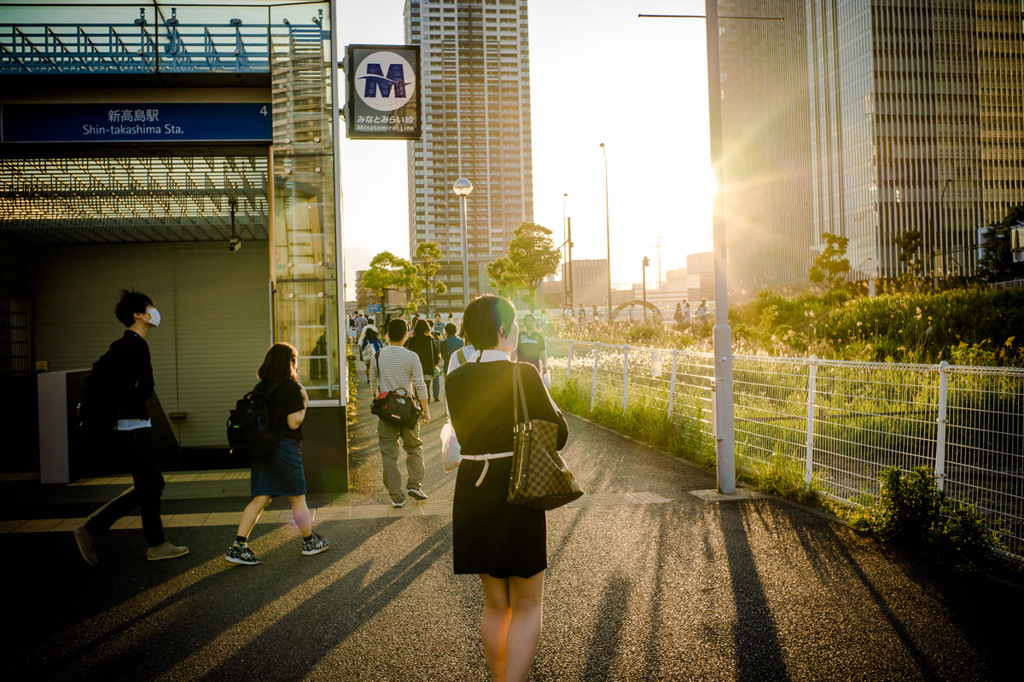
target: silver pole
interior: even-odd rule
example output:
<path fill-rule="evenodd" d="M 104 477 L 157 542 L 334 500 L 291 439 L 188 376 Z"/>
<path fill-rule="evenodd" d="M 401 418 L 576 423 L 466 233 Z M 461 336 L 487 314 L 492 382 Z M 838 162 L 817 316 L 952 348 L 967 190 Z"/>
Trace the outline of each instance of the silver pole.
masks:
<path fill-rule="evenodd" d="M 718 492 L 725 494 L 735 493 L 735 459 L 733 393 L 733 361 L 728 311 L 726 238 L 723 201 L 724 177 L 722 162 L 721 86 L 719 64 L 719 20 L 717 0 L 706 0 L 706 20 L 710 142 L 711 163 L 715 173 L 717 185 L 713 206 L 713 239 L 715 262 L 715 325 L 713 330 L 715 414 L 716 420 L 716 455 Z"/>
<path fill-rule="evenodd" d="M 608 171 L 607 154 L 603 141 L 600 145 L 604 156 L 606 208 L 606 230 L 607 252 L 607 275 L 608 279 L 607 286 L 607 316 L 606 321 L 611 323 L 612 315 L 612 292 L 610 262 L 610 221 L 609 204 L 608 181 Z"/>
<path fill-rule="evenodd" d="M 467 196 L 460 194 L 460 217 L 463 252 L 463 268 L 464 310 L 469 304 L 469 288 L 470 284 L 469 277 L 468 254 L 467 219 Z"/>

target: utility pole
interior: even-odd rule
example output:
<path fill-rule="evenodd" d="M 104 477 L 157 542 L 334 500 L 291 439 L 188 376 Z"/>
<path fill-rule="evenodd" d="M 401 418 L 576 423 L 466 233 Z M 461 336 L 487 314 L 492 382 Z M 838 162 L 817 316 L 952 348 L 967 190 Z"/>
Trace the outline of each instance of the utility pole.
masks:
<path fill-rule="evenodd" d="M 647 307 L 646 284 L 646 269 L 650 263 L 648 256 L 644 256 L 642 262 L 643 266 L 642 271 L 642 294 L 644 314 L 644 322 L 646 325 L 647 319 Z"/>
<path fill-rule="evenodd" d="M 658 273 L 657 280 L 657 288 L 660 290 L 663 284 L 662 275 L 661 244 L 662 237 L 658 235 L 656 248 L 657 248 Z"/>
<path fill-rule="evenodd" d="M 572 249 L 573 244 L 571 234 L 571 217 L 566 218 L 567 234 L 567 246 L 568 250 L 567 273 L 568 282 L 567 287 L 567 300 L 571 311 L 574 301 L 574 287 L 573 272 Z"/>

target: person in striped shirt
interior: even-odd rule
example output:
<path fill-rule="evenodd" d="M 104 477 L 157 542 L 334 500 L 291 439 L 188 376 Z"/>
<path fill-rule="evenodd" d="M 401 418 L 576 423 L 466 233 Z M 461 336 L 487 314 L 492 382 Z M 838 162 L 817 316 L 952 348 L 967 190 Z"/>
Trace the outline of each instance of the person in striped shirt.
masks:
<path fill-rule="evenodd" d="M 404 507 L 406 495 L 418 501 L 426 500 L 428 496 L 421 490 L 425 471 L 422 453 L 423 444 L 419 434 L 419 422 L 415 427 L 397 426 L 379 419 L 377 432 L 383 461 L 383 481 L 395 508 Z M 421 362 L 417 353 L 402 347 L 409 335 L 407 323 L 401 319 L 392 319 L 388 324 L 387 333 L 390 344 L 379 351 L 370 366 L 370 382 L 373 395 L 404 389 L 408 394 L 420 403 L 422 410 L 421 420 L 424 425 L 430 422 L 428 390 L 423 378 Z M 399 439 L 406 454 L 407 484 L 403 490 L 401 473 L 398 466 Z"/>

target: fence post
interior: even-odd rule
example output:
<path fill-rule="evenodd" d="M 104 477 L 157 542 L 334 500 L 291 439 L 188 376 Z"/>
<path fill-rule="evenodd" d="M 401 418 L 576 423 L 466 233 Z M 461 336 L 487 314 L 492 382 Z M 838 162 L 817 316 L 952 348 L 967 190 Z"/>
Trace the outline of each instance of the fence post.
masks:
<path fill-rule="evenodd" d="M 948 364 L 945 360 L 938 365 L 939 377 L 939 389 L 936 444 L 935 477 L 938 491 L 943 493 L 945 476 L 944 468 L 947 416 Z"/>
<path fill-rule="evenodd" d="M 625 414 L 628 404 L 628 372 L 629 346 L 624 344 L 623 347 L 623 388 L 622 409 Z"/>
<path fill-rule="evenodd" d="M 598 359 L 600 342 L 595 342 L 592 387 L 591 411 L 594 410 L 596 399 L 596 395 L 598 371 Z"/>
<path fill-rule="evenodd" d="M 807 408 L 807 420 L 806 431 L 807 435 L 806 446 L 806 462 L 805 483 L 809 488 L 812 484 L 813 468 L 814 432 L 814 416 L 815 408 L 817 357 L 813 354 L 810 359 L 811 363 L 809 369 Z"/>
<path fill-rule="evenodd" d="M 668 418 L 671 419 L 673 413 L 676 376 L 678 354 L 678 350 L 674 349 L 672 353 L 672 366 L 670 384 L 670 391 L 668 403 L 667 414 Z"/>
<path fill-rule="evenodd" d="M 566 377 L 567 383 L 571 378 L 571 371 L 573 352 L 573 341 L 574 340 L 570 339 L 568 344 L 567 361 L 567 373 Z"/>

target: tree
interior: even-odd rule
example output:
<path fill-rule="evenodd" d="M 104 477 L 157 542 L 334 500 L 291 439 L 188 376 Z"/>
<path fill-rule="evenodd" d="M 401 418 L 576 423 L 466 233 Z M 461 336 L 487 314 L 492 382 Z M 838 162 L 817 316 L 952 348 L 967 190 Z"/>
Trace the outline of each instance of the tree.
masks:
<path fill-rule="evenodd" d="M 987 282 L 995 282 L 1004 281 L 1024 276 L 1024 265 L 1017 263 L 1013 263 L 1012 250 L 1012 236 L 1011 232 L 1014 228 L 1024 225 L 1024 205 L 1013 206 L 1004 219 L 1000 222 L 990 225 L 981 244 L 982 254 L 978 262 L 978 277 Z"/>
<path fill-rule="evenodd" d="M 825 231 L 821 236 L 827 245 L 815 259 L 808 271 L 810 281 L 825 290 L 831 290 L 843 282 L 850 269 L 849 261 L 845 256 L 849 239 Z"/>
<path fill-rule="evenodd" d="M 910 230 L 899 236 L 895 237 L 893 241 L 899 250 L 898 259 L 912 285 L 914 290 L 918 289 L 924 276 L 924 260 L 920 256 L 923 245 L 923 238 L 920 230 Z"/>
<path fill-rule="evenodd" d="M 507 255 L 487 265 L 488 275 L 493 285 L 500 291 L 523 291 L 532 309 L 536 303 L 536 290 L 545 278 L 557 272 L 562 256 L 551 240 L 552 231 L 544 227 L 531 222 L 524 222 L 514 231 L 514 235 L 509 244 Z"/>
<path fill-rule="evenodd" d="M 416 270 L 416 274 L 409 294 L 416 306 L 427 303 L 420 294 L 430 290 L 439 295 L 447 291 L 446 285 L 440 281 L 434 281 L 435 276 L 441 267 L 442 253 L 437 243 L 433 241 L 425 241 L 418 244 L 416 248 L 416 260 L 413 264 Z"/>
<path fill-rule="evenodd" d="M 371 260 L 369 268 L 363 276 L 363 286 L 377 292 L 382 302 L 386 302 L 386 291 L 391 290 L 399 290 L 403 289 L 411 291 L 417 271 L 412 263 L 387 251 L 379 253 Z"/>

